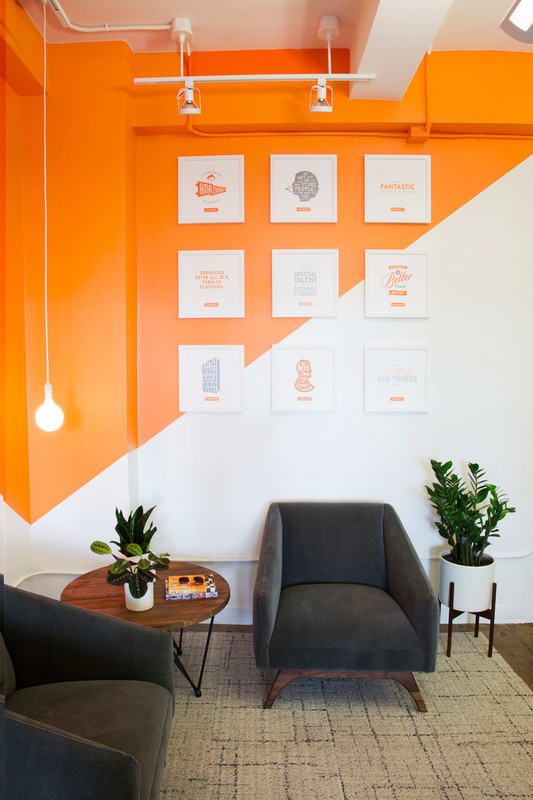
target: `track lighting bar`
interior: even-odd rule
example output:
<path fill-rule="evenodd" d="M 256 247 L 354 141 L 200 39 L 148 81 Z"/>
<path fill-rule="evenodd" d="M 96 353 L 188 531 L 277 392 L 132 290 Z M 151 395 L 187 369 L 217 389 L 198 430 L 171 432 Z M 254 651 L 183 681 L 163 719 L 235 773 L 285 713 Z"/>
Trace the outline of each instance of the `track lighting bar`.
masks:
<path fill-rule="evenodd" d="M 225 83 L 266 82 L 308 82 L 312 83 L 322 80 L 329 82 L 367 82 L 376 79 L 376 73 L 338 73 L 317 75 L 317 74 L 276 74 L 258 74 L 195 76 L 179 76 L 134 78 L 134 84 L 139 85 L 156 85 L 183 84 L 187 82 L 200 83 Z"/>

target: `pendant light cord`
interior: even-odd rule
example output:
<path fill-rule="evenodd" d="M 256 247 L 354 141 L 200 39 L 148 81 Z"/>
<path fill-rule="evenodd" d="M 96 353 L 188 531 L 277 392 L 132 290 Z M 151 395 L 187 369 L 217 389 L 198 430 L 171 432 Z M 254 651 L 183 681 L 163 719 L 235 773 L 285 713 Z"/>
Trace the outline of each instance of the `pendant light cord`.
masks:
<path fill-rule="evenodd" d="M 49 351 L 48 318 L 48 213 L 47 180 L 47 4 L 48 0 L 42 0 L 43 4 L 43 198 L 44 220 L 44 306 L 45 340 L 46 384 L 50 384 Z"/>

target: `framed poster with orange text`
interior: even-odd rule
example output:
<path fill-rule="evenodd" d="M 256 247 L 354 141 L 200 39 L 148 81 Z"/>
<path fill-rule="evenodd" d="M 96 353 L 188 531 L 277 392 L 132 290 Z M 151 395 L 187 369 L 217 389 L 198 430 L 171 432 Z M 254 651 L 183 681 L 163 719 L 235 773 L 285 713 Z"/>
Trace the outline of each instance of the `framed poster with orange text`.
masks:
<path fill-rule="evenodd" d="M 203 251 L 182 251 L 178 252 L 179 288 L 179 318 L 235 318 L 244 317 L 244 250 L 205 250 Z"/>
<path fill-rule="evenodd" d="M 273 346 L 272 351 L 272 410 L 276 412 L 330 412 L 335 410 L 335 350 L 329 347 L 311 346 Z"/>
<path fill-rule="evenodd" d="M 365 222 L 370 223 L 390 222 L 395 223 L 431 223 L 431 155 L 365 155 Z"/>
<path fill-rule="evenodd" d="M 365 382 L 364 394 L 366 411 L 375 412 L 427 412 L 427 348 L 422 346 L 366 346 L 365 351 Z"/>
<path fill-rule="evenodd" d="M 338 293 L 338 249 L 329 250 L 272 250 L 272 317 L 331 317 L 336 316 Z"/>
<path fill-rule="evenodd" d="M 178 223 L 237 223 L 244 222 L 244 155 L 227 155 L 225 156 L 187 156 L 178 158 Z"/>
<path fill-rule="evenodd" d="M 380 317 L 411 318 L 428 316 L 428 254 L 407 252 L 402 250 L 397 251 L 381 250 L 365 250 L 365 316 L 370 317 Z"/>
<path fill-rule="evenodd" d="M 331 223 L 337 222 L 337 155 L 270 155 L 271 181 L 271 223 L 285 222 L 312 223 L 314 222 Z"/>
<path fill-rule="evenodd" d="M 179 347 L 179 412 L 241 412 L 243 407 L 244 359 L 244 345 L 185 345 Z"/>

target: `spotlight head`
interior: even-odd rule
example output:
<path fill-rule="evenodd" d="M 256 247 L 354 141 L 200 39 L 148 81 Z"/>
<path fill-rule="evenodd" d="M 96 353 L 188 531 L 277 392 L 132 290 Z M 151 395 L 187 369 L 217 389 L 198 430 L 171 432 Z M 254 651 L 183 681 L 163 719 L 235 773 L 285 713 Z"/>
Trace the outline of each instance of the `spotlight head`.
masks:
<path fill-rule="evenodd" d="M 327 84 L 325 79 L 319 78 L 317 84 L 311 87 L 310 96 L 310 112 L 328 113 L 333 111 L 333 90 L 331 86 Z"/>
<path fill-rule="evenodd" d="M 184 87 L 177 92 L 178 112 L 183 115 L 197 115 L 201 113 L 201 100 L 199 88 L 195 88 L 193 82 L 187 81 Z"/>

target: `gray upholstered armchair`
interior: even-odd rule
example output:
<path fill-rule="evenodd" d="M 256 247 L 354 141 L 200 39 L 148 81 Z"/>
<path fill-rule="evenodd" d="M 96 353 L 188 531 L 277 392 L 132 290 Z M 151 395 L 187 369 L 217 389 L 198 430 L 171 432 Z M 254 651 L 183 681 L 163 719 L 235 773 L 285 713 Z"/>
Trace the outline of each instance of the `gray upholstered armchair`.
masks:
<path fill-rule="evenodd" d="M 7 733 L 6 774 L 7 797 L 12 800 L 153 800 L 158 797 L 174 703 L 174 676 L 171 638 L 167 632 L 146 628 L 80 609 L 21 590 L 5 587 L 3 630 L 5 645 L 0 634 L 0 693 L 6 705 L 1 734 Z"/>
<path fill-rule="evenodd" d="M 335 678 L 389 678 L 400 682 L 410 693 L 419 711 L 426 708 L 412 671 L 435 671 L 438 634 L 438 601 L 416 553 L 396 512 L 390 505 L 374 503 L 340 503 L 288 502 L 271 504 L 266 520 L 254 593 L 254 645 L 257 666 L 278 671 L 263 707 L 270 708 L 278 694 L 290 681 L 304 677 Z"/>

